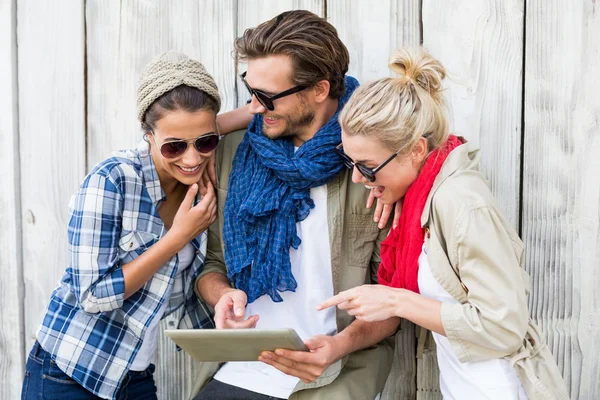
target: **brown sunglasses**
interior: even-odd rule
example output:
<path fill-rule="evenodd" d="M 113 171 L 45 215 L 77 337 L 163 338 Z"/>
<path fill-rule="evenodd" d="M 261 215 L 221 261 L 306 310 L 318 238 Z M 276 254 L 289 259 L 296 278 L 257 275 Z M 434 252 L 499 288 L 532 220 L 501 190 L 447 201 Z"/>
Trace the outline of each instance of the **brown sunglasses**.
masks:
<path fill-rule="evenodd" d="M 187 150 L 190 144 L 193 144 L 194 148 L 200 153 L 208 153 L 215 150 L 222 136 L 214 132 L 210 132 L 200 136 L 200 137 L 194 139 L 184 140 L 182 139 L 172 140 L 165 142 L 160 145 L 160 153 L 166 158 L 177 158 L 184 154 Z M 153 136 L 154 132 L 152 132 Z"/>

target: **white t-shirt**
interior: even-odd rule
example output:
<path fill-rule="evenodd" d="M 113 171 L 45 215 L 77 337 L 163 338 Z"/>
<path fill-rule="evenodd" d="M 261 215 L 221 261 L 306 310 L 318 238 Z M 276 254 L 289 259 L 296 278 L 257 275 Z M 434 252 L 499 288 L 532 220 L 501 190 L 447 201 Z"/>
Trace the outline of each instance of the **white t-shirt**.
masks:
<path fill-rule="evenodd" d="M 508 400 L 516 399 L 523 400 L 528 398 L 515 370 L 507 360 L 498 358 L 484 361 L 461 363 L 454 352 L 447 337 L 436 333 L 432 332 L 437 348 L 437 356 L 440 373 L 440 388 L 444 399 L 449 400 L 457 399 Z M 432 274 L 424 245 L 419 260 L 418 282 L 420 293 L 424 296 L 446 303 L 459 303 L 438 282 Z"/>
<path fill-rule="evenodd" d="M 259 318 L 256 328 L 263 329 L 294 328 L 303 340 L 321 334 L 332 335 L 336 333 L 335 308 L 332 307 L 322 311 L 316 311 L 316 305 L 333 295 L 333 282 L 331 272 L 331 260 L 327 216 L 327 185 L 311 189 L 310 195 L 315 204 L 308 217 L 297 224 L 297 232 L 302 241 L 298 250 L 290 248 L 290 257 L 293 275 L 297 282 L 296 292 L 280 292 L 283 302 L 274 303 L 268 295 L 264 295 L 246 307 L 246 316 L 258 314 Z M 257 361 L 258 362 L 227 362 L 213 378 L 228 384 L 273 397 L 288 398 L 300 379 L 285 374 L 271 366 Z"/>
<path fill-rule="evenodd" d="M 157 340 L 159 324 L 163 316 L 169 300 L 166 300 L 158 311 L 156 316 L 151 322 L 147 329 L 141 346 L 134 360 L 130 369 L 133 371 L 143 371 L 147 369 L 151 363 L 157 347 Z M 188 243 L 178 254 L 178 269 L 177 274 L 180 274 L 192 264 L 195 256 L 195 250 L 192 244 Z"/>

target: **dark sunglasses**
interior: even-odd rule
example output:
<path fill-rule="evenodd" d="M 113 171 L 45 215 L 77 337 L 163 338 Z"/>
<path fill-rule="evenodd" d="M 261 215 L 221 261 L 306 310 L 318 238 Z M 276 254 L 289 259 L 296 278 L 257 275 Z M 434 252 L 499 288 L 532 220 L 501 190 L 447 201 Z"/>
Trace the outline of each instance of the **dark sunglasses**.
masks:
<path fill-rule="evenodd" d="M 217 146 L 222 136 L 214 132 L 210 132 L 195 139 L 183 140 L 173 140 L 165 142 L 160 145 L 160 153 L 166 158 L 176 158 L 184 154 L 187 150 L 190 144 L 193 143 L 194 148 L 201 153 L 208 153 L 214 150 Z"/>
<path fill-rule="evenodd" d="M 274 95 L 270 96 L 258 90 L 251 88 L 245 80 L 247 72 L 243 72 L 240 76 L 248 91 L 250 92 L 251 96 L 255 96 L 259 103 L 267 109 L 267 110 L 272 111 L 275 109 L 273 102 L 274 100 L 285 97 L 290 95 L 302 91 L 310 86 L 304 85 L 300 85 Z"/>
<path fill-rule="evenodd" d="M 334 149 L 342 159 L 346 167 L 352 170 L 355 166 L 361 174 L 368 180 L 373 183 L 376 179 L 375 174 L 379 171 L 395 158 L 404 148 L 404 146 L 392 155 L 378 166 L 374 168 L 369 168 L 359 163 L 355 163 L 349 156 L 344 153 L 342 147 L 342 143 L 341 143 Z"/>

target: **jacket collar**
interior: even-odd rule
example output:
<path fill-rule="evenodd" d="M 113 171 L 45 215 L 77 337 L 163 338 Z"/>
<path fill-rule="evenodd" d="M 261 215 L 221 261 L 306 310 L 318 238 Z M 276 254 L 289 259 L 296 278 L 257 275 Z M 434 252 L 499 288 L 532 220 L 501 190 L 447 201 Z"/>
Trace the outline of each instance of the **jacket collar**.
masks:
<path fill-rule="evenodd" d="M 457 147 L 449 154 L 435 180 L 432 188 L 429 194 L 424 207 L 420 222 L 422 227 L 428 226 L 431 213 L 432 200 L 437 190 L 442 184 L 448 178 L 456 172 L 460 170 L 473 169 L 477 169 L 480 158 L 479 149 L 469 149 L 469 145 L 465 139 L 461 137 L 459 137 L 463 142 L 463 144 Z"/>

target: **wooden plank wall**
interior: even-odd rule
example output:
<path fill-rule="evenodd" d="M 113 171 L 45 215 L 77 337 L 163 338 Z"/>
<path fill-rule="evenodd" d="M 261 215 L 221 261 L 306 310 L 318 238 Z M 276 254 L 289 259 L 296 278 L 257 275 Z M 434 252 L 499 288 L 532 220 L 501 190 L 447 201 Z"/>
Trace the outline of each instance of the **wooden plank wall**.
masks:
<path fill-rule="evenodd" d="M 481 148 L 482 157 L 480 166 L 489 183 L 502 211 L 516 227 L 519 221 L 520 175 L 523 42 L 523 22 L 524 2 L 520 0 L 489 0 L 473 2 L 458 0 L 424 0 L 422 17 L 423 33 L 423 46 L 442 62 L 448 72 L 445 97 L 450 111 L 452 132 L 465 137 L 473 146 Z M 434 340 L 428 340 L 423 355 L 418 361 L 418 399 L 440 399 L 439 380 Z"/>
<path fill-rule="evenodd" d="M 88 170 L 116 149 L 132 148 L 141 140 L 142 135 L 136 109 L 136 92 L 139 75 L 144 66 L 157 55 L 172 49 L 180 51 L 197 60 L 201 60 L 207 69 L 216 79 L 223 101 L 223 109 L 228 110 L 235 106 L 234 76 L 235 66 L 231 55 L 235 33 L 235 2 L 231 0 L 220 1 L 188 0 L 174 2 L 164 1 L 136 1 L 118 2 L 102 0 L 88 0 L 86 6 L 88 111 L 87 116 L 89 153 Z"/>
<path fill-rule="evenodd" d="M 550 349 L 557 359 L 574 399 L 600 399 L 600 290 L 600 156 L 600 79 L 597 72 L 600 61 L 600 5 L 593 1 L 528 0 L 526 12 L 526 46 L 524 114 L 523 235 L 527 248 L 527 263 L 533 287 L 529 300 L 532 316 L 540 325 L 548 338 Z"/>
<path fill-rule="evenodd" d="M 522 88 L 523 38 L 523 0 L 485 0 L 473 2 L 461 0 L 423 0 L 423 45 L 444 65 L 448 72 L 446 99 L 451 112 L 453 132 L 466 138 L 474 145 L 482 149 L 481 170 L 486 176 L 503 212 L 514 225 L 518 224 L 519 204 Z"/>
<path fill-rule="evenodd" d="M 0 381 L 10 383 L 0 388 L 0 398 L 17 398 L 25 359 L 50 294 L 66 265 L 67 202 L 88 170 L 114 150 L 134 146 L 141 138 L 135 103 L 137 79 L 144 65 L 159 53 L 174 48 L 202 61 L 218 82 L 226 112 L 249 98 L 236 76 L 246 68 L 235 64 L 232 41 L 246 29 L 289 9 L 308 9 L 327 18 L 335 25 L 351 56 L 350 73 L 361 81 L 389 75 L 387 60 L 393 48 L 421 43 L 446 66 L 450 75 L 446 86 L 453 130 L 483 150 L 481 167 L 509 220 L 520 229 L 527 247 L 527 265 L 533 281 L 530 303 L 533 318 L 542 326 L 574 399 L 600 399 L 600 295 L 596 289 L 600 281 L 600 163 L 596 154 L 600 149 L 600 83 L 596 70 L 600 62 L 600 17 L 596 1 L 538 0 L 376 0 L 236 0 L 128 1 L 88 0 L 84 2 L 0 0 L 0 146 L 0 227 L 0 267 L 3 272 L 0 289 Z M 414 325 L 403 322 L 392 372 L 383 399 L 440 399 L 434 348 L 427 343 L 423 358 L 416 361 Z M 190 394 L 199 365 L 183 353 L 175 353 L 173 343 L 161 336 L 156 361 L 159 399 L 181 399 Z M 177 316 L 163 320 L 162 328 L 171 327 Z"/>
<path fill-rule="evenodd" d="M 24 293 L 21 255 L 21 246 L 19 160 L 17 93 L 17 75 L 16 0 L 0 0 L 0 75 L 0 139 L 0 168 L 2 172 L 0 192 L 0 252 L 0 268 L 2 275 L 0 282 L 0 355 L 0 392 L 0 399 L 14 399 L 19 397 L 25 358 L 23 311 L 23 297 Z"/>
<path fill-rule="evenodd" d="M 18 0 L 17 5 L 19 137 L 22 233 L 22 267 L 25 289 L 24 305 L 25 341 L 27 352 L 31 348 L 50 295 L 64 271 L 67 258 L 67 239 L 68 205 L 71 196 L 77 189 L 85 174 L 85 96 L 84 77 L 85 51 L 84 12 L 83 3 L 79 2 Z"/>

